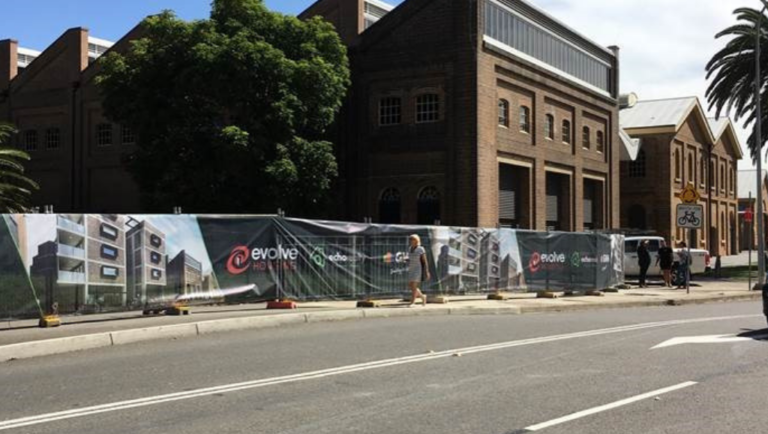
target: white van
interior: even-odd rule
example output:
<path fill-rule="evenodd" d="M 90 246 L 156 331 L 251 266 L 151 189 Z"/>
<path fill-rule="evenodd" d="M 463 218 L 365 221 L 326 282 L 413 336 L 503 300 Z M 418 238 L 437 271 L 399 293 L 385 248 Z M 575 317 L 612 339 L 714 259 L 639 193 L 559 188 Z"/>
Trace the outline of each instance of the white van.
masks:
<path fill-rule="evenodd" d="M 651 256 L 651 265 L 648 271 L 648 276 L 662 276 L 661 270 L 657 263 L 659 247 L 663 238 L 655 236 L 625 237 L 624 271 L 626 276 L 639 276 L 639 269 L 637 248 L 641 240 L 648 240 L 648 249 Z M 708 251 L 701 249 L 690 249 L 692 259 L 691 270 L 692 275 L 704 273 L 710 267 L 710 256 Z M 681 249 L 673 248 L 675 255 L 673 259 L 677 261 L 677 252 Z"/>

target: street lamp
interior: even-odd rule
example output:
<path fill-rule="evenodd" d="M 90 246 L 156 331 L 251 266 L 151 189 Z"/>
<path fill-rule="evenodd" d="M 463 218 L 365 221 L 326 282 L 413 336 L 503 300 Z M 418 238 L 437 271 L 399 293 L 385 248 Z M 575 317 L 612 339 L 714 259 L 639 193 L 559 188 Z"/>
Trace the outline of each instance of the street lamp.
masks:
<path fill-rule="evenodd" d="M 755 71 L 755 104 L 756 108 L 755 135 L 755 141 L 758 150 L 757 167 L 757 191 L 756 195 L 757 209 L 758 241 L 758 284 L 762 287 L 765 283 L 765 254 L 763 206 L 762 201 L 762 193 L 763 189 L 762 180 L 762 144 L 763 146 L 761 127 L 761 87 L 760 44 L 762 29 L 762 21 L 764 14 L 768 8 L 768 4 L 763 1 L 764 5 L 759 15 L 756 28 Z"/>

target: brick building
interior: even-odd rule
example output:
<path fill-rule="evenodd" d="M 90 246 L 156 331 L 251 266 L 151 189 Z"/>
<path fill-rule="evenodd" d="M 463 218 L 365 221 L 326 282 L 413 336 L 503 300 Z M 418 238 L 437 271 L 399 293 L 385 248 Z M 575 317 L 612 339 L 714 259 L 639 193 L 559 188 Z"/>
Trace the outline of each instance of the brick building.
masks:
<path fill-rule="evenodd" d="M 167 286 L 174 294 L 191 294 L 203 292 L 203 272 L 202 263 L 183 250 L 167 263 Z"/>
<path fill-rule="evenodd" d="M 380 222 L 494 226 L 563 230 L 618 228 L 619 168 L 617 49 L 605 49 L 523 0 L 407 0 L 395 7 L 377 0 L 319 0 L 299 16 L 305 18 L 320 14 L 334 24 L 350 52 L 353 84 L 339 119 L 338 155 L 341 175 L 337 218 L 359 220 L 368 217 Z M 141 213 L 137 186 L 124 167 L 124 158 L 135 149 L 133 132 L 104 118 L 94 83 L 100 64 L 92 61 L 106 50 L 123 50 L 138 33 L 136 28 L 115 44 L 91 38 L 85 28 L 70 29 L 42 53 L 20 49 L 14 40 L 0 41 L 0 117 L 12 121 L 20 128 L 19 145 L 33 154 L 28 173 L 44 187 L 32 198 L 35 205 L 53 204 L 57 211 Z"/>
<path fill-rule="evenodd" d="M 432 223 L 439 219 L 443 224 L 493 227 L 499 224 L 520 228 L 565 230 L 602 229 L 619 227 L 618 200 L 619 142 L 618 135 L 618 49 L 604 49 L 540 10 L 520 0 L 407 0 L 366 27 L 366 14 L 372 2 L 361 0 L 320 0 L 299 16 L 322 15 L 335 24 L 349 48 L 353 85 L 341 115 L 340 164 L 345 209 L 340 210 L 341 217 L 358 221 L 367 216 L 384 223 Z"/>
<path fill-rule="evenodd" d="M 757 216 L 756 218 L 757 207 L 756 200 L 758 196 L 757 191 L 757 174 L 755 170 L 744 170 L 738 172 L 737 184 L 738 190 L 739 239 L 740 250 L 749 250 L 751 241 L 751 248 L 756 250 L 758 237 L 757 228 Z M 768 222 L 768 171 L 763 171 L 761 193 L 759 195 L 762 199 L 764 222 Z M 751 223 L 747 222 L 744 217 L 748 207 L 754 215 Z M 764 231 L 764 235 L 768 240 L 768 232 Z"/>
<path fill-rule="evenodd" d="M 129 129 L 110 122 L 102 114 L 99 96 L 94 81 L 99 69 L 99 63 L 94 61 L 111 48 L 125 49 L 127 41 L 135 37 L 135 29 L 116 44 L 90 36 L 86 28 L 74 28 L 68 30 L 47 48 L 41 52 L 23 48 L 14 40 L 0 40 L 0 120 L 11 121 L 20 131 L 16 138 L 16 145 L 30 153 L 32 160 L 26 165 L 29 175 L 41 185 L 41 189 L 33 194 L 32 202 L 35 206 L 52 205 L 58 212 L 106 212 L 123 213 L 140 211 L 138 191 L 135 183 L 124 167 L 124 158 L 135 149 L 135 136 Z"/>
<path fill-rule="evenodd" d="M 737 161 L 742 158 L 741 147 L 731 121 L 725 117 L 718 121 L 708 118 L 696 97 L 641 101 L 621 111 L 621 127 L 632 139 L 640 139 L 641 147 L 635 160 L 622 162 L 621 173 L 621 227 L 635 230 L 652 231 L 674 242 L 687 241 L 694 248 L 704 248 L 714 255 L 737 254 L 739 234 L 737 220 Z M 704 230 L 695 231 L 689 240 L 674 220 L 676 205 L 681 203 L 677 195 L 687 184 L 693 184 L 699 192 L 705 208 L 703 226 L 709 229 L 709 234 Z"/>

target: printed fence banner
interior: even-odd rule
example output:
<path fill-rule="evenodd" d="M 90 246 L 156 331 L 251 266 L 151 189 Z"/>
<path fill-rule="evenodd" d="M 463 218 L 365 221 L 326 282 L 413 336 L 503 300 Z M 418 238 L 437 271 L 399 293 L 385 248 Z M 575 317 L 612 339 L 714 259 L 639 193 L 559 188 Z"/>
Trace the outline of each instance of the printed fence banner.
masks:
<path fill-rule="evenodd" d="M 538 232 L 498 229 L 366 224 L 257 216 L 68 214 L 3 215 L 0 221 L 0 319 L 34 317 L 45 313 L 91 313 L 125 310 L 139 310 L 178 303 L 194 304 L 259 301 L 284 297 L 300 300 L 317 300 L 398 297 L 408 293 L 409 235 L 418 234 L 427 253 L 430 279 L 421 284 L 427 293 L 460 294 L 502 291 L 605 289 L 623 282 L 623 236 L 614 235 Z"/>

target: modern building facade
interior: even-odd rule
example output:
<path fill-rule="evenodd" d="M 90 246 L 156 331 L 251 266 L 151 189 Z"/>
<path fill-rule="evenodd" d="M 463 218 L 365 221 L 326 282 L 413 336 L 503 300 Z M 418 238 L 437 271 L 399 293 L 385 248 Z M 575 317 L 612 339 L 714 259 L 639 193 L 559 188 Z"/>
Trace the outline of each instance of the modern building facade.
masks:
<path fill-rule="evenodd" d="M 731 121 L 725 117 L 719 120 L 708 119 L 696 96 L 670 99 L 641 101 L 621 111 L 621 126 L 626 134 L 641 143 L 635 161 L 623 161 L 621 168 L 621 209 L 622 227 L 633 231 L 654 232 L 675 243 L 685 241 L 693 248 L 704 248 L 714 255 L 728 255 L 737 253 L 739 249 L 737 186 L 737 161 L 742 158 L 741 147 Z M 692 231 L 690 237 L 675 222 L 675 207 L 681 203 L 678 195 L 686 185 L 693 185 L 701 196 L 701 203 L 705 206 L 703 230 Z"/>
<path fill-rule="evenodd" d="M 84 306 L 99 307 L 124 306 L 126 301 L 126 265 L 124 218 L 116 215 L 97 215 L 63 214 L 56 216 L 56 239 L 37 245 L 37 254 L 33 259 L 30 269 L 31 274 L 46 290 L 46 302 L 59 302 L 60 311 L 78 311 Z"/>
<path fill-rule="evenodd" d="M 126 235 L 127 266 L 128 304 L 134 306 L 141 306 L 147 303 L 158 302 L 173 295 L 170 291 L 166 291 L 167 277 L 166 271 L 167 267 L 166 245 L 165 234 L 147 221 L 138 222 L 133 220 L 128 222 L 129 228 Z"/>
<path fill-rule="evenodd" d="M 191 256 L 183 250 L 167 263 L 167 285 L 168 289 L 177 294 L 185 295 L 199 293 L 203 291 L 203 272 L 202 263 Z"/>

